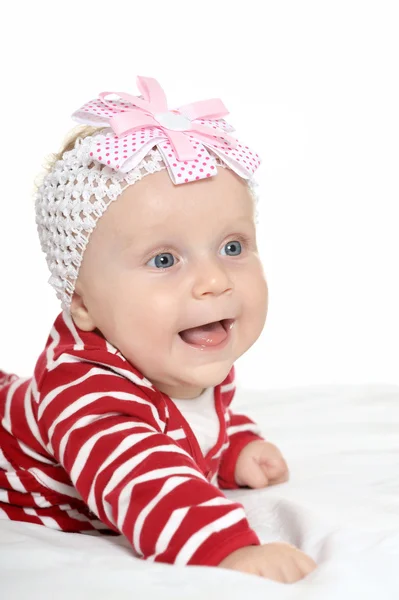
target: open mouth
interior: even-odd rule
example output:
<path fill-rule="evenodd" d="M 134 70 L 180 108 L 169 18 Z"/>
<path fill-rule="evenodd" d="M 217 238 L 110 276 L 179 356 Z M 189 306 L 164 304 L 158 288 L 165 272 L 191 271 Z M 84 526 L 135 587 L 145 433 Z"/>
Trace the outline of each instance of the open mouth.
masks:
<path fill-rule="evenodd" d="M 224 319 L 212 322 L 178 332 L 181 338 L 186 343 L 193 346 L 208 347 L 213 347 L 223 345 L 229 338 L 231 328 L 233 327 L 234 319 Z"/>

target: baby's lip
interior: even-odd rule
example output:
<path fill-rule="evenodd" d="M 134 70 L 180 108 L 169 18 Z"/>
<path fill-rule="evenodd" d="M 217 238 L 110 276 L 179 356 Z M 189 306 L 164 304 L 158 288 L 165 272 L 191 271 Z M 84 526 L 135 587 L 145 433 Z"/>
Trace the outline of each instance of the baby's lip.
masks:
<path fill-rule="evenodd" d="M 232 328 L 235 322 L 235 319 L 233 318 L 227 318 L 229 319 L 225 319 L 221 320 L 221 323 L 225 330 L 228 331 Z"/>
<path fill-rule="evenodd" d="M 188 329 L 192 329 L 198 327 L 199 327 L 213 323 L 220 322 L 227 333 L 232 328 L 236 319 L 233 317 L 231 318 L 226 318 L 218 320 L 210 321 L 203 322 L 195 325 L 192 325 L 179 331 L 178 333 L 181 334 L 182 331 L 186 331 Z"/>

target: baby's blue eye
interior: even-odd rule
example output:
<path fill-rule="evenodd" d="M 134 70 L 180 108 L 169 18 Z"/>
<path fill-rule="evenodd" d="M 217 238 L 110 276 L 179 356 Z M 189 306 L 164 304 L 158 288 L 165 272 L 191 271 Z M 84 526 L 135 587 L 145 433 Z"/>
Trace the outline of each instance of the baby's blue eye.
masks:
<path fill-rule="evenodd" d="M 150 266 L 154 266 L 158 268 L 167 268 L 173 266 L 174 262 L 174 258 L 172 254 L 170 253 L 160 253 L 151 259 L 147 264 Z M 155 261 L 155 264 L 151 264 L 152 261 Z"/>
<path fill-rule="evenodd" d="M 241 245 L 239 241 L 232 241 L 225 244 L 224 249 L 226 249 L 226 254 L 229 256 L 236 256 L 240 254 L 242 250 Z"/>
<path fill-rule="evenodd" d="M 147 262 L 147 265 L 161 269 L 165 269 L 170 267 L 174 265 L 176 261 L 172 253 L 167 252 L 163 252 L 158 254 Z M 231 241 L 224 245 L 222 253 L 231 256 L 236 256 L 240 255 L 242 251 L 242 247 L 240 242 L 236 240 Z"/>

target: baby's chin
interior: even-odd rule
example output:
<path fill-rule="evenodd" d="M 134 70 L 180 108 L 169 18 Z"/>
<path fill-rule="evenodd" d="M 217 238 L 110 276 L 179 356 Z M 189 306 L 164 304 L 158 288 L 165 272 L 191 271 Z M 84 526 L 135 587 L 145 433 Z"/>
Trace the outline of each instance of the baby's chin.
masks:
<path fill-rule="evenodd" d="M 191 386 L 198 389 L 199 388 L 203 389 L 220 385 L 226 378 L 231 369 L 232 365 L 231 363 L 226 361 L 222 364 L 215 363 L 206 365 L 198 365 L 191 373 L 187 373 L 183 379 L 182 384 L 184 387 Z"/>
<path fill-rule="evenodd" d="M 175 378 L 161 378 L 156 382 L 153 377 L 152 381 L 157 388 L 161 391 L 172 397 L 180 398 L 197 397 L 205 388 L 214 387 L 221 384 L 226 378 L 232 367 L 232 363 L 226 361 L 226 363 L 218 364 L 199 365 L 192 369 L 180 374 Z"/>
<path fill-rule="evenodd" d="M 207 370 L 207 372 L 204 372 L 203 375 L 198 377 L 201 385 L 205 388 L 209 387 L 213 387 L 222 383 L 226 378 L 232 368 L 232 364 L 228 364 L 227 366 L 217 368 L 217 365 L 209 365 L 205 368 L 204 366 L 204 371 Z"/>

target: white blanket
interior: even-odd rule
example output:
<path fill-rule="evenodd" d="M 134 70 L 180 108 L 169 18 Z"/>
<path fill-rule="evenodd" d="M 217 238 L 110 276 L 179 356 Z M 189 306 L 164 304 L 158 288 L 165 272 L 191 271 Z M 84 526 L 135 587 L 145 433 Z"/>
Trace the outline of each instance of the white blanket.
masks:
<path fill-rule="evenodd" d="M 209 567 L 180 567 L 148 563 L 133 557 L 124 537 L 102 538 L 57 532 L 40 526 L 0 521 L 0 600 L 38 599 L 43 600 L 130 600 L 156 598 L 163 600 L 215 598 L 283 599 L 329 600 L 399 599 L 399 387 L 386 385 L 367 386 L 329 386 L 304 388 L 273 392 L 241 392 L 235 402 L 235 409 L 245 411 L 262 425 L 266 436 L 281 448 L 290 467 L 291 477 L 288 483 L 262 490 L 235 491 L 227 493 L 244 504 L 250 521 L 263 541 L 286 540 L 298 546 L 313 557 L 319 566 L 315 572 L 297 584 L 281 584 L 250 575 Z"/>

